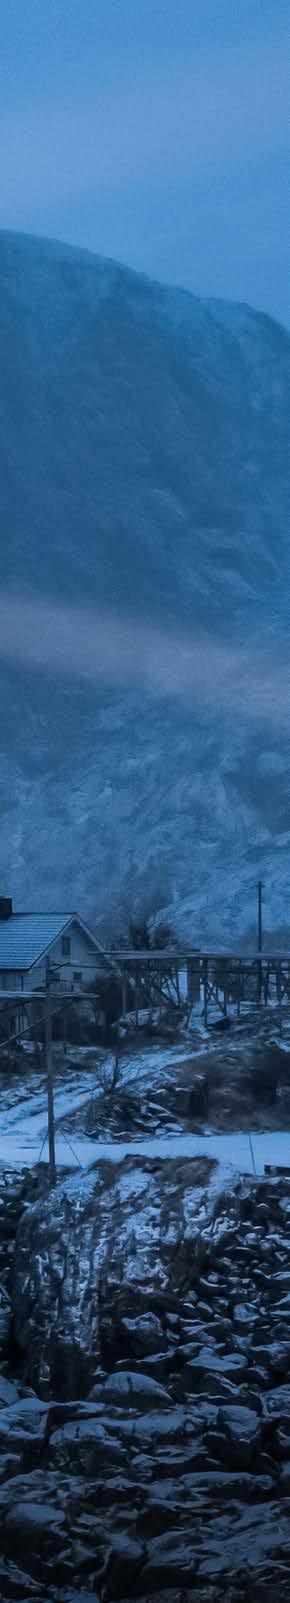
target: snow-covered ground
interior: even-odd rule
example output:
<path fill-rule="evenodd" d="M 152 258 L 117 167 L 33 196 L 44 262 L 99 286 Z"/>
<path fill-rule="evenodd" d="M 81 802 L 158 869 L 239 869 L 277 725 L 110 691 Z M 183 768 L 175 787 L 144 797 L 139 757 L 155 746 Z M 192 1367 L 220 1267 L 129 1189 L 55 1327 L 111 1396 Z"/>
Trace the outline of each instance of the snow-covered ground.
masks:
<path fill-rule="evenodd" d="M 128 1156 L 144 1156 L 161 1159 L 193 1157 L 204 1155 L 216 1159 L 227 1168 L 231 1165 L 238 1173 L 263 1174 L 265 1164 L 280 1165 L 290 1165 L 290 1132 L 259 1133 L 250 1136 L 243 1132 L 237 1132 L 224 1135 L 213 1134 L 209 1136 L 186 1135 L 170 1136 L 123 1142 L 91 1142 L 83 1137 L 73 1138 L 73 1150 L 68 1148 L 67 1141 L 61 1136 L 57 1136 L 56 1151 L 57 1161 L 60 1165 L 85 1167 L 103 1159 L 118 1163 Z"/>
<path fill-rule="evenodd" d="M 189 1133 L 119 1141 L 91 1140 L 74 1132 L 72 1137 L 56 1127 L 68 1112 L 85 1104 L 97 1081 L 94 1073 L 90 1071 L 85 1073 L 81 1091 L 80 1083 L 71 1090 L 62 1086 L 55 1091 L 56 1147 L 56 1160 L 60 1166 L 85 1168 L 104 1158 L 113 1162 L 120 1162 L 128 1154 L 164 1158 L 190 1157 L 205 1154 L 227 1165 L 231 1164 L 240 1173 L 263 1173 L 265 1164 L 290 1165 L 290 1132 L 247 1133 L 243 1131 L 220 1134 L 197 1135 Z M 43 1082 L 38 1093 L 34 1086 L 31 1096 L 20 1094 L 12 1106 L 7 1106 L 3 1096 L 0 1138 L 0 1165 L 7 1167 L 31 1166 L 40 1160 L 46 1161 L 48 1157 L 46 1103 L 45 1088 Z"/>
<path fill-rule="evenodd" d="M 103 1131 L 99 1140 L 65 1128 L 65 1122 L 72 1112 L 87 1105 L 100 1087 L 100 1071 L 113 1065 L 110 1054 L 101 1051 L 94 1055 L 75 1047 L 60 1064 L 55 1063 L 54 1098 L 56 1157 L 58 1165 L 86 1168 L 104 1157 L 118 1163 L 128 1154 L 163 1158 L 190 1157 L 202 1154 L 218 1159 L 220 1163 L 233 1166 L 240 1173 L 263 1173 L 265 1164 L 290 1165 L 290 1132 L 280 1130 L 267 1132 L 239 1130 L 226 1133 L 209 1130 L 199 1134 L 175 1130 L 149 1136 L 141 1135 L 113 1139 Z M 30 1166 L 48 1158 L 47 1125 L 47 1097 L 45 1076 L 29 1069 L 8 1083 L 3 1079 L 1 1092 L 0 1165 L 10 1167 Z M 173 1046 L 147 1045 L 120 1058 L 121 1086 L 137 1085 L 141 1092 L 150 1089 L 156 1093 L 160 1082 L 172 1084 L 176 1068 L 188 1064 L 191 1044 L 183 1041 Z M 204 1053 L 206 1043 L 203 1038 L 199 1050 Z"/>

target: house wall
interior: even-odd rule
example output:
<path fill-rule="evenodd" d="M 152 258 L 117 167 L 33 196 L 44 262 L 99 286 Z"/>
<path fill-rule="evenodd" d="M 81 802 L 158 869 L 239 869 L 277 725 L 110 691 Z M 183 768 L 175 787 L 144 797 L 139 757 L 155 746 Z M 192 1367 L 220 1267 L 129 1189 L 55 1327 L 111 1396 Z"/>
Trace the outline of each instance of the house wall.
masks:
<path fill-rule="evenodd" d="M 87 936 L 76 922 L 70 925 L 66 933 L 57 939 L 49 951 L 49 963 L 51 967 L 57 967 L 59 974 L 59 984 L 70 990 L 89 987 L 99 973 L 103 972 L 102 961 L 98 959 L 98 952 L 93 949 Z M 46 979 L 46 957 L 23 974 L 16 970 L 0 972 L 0 990 L 26 991 L 33 990 L 45 985 Z M 63 942 L 66 938 L 70 940 L 70 952 L 67 956 L 63 949 Z"/>
<path fill-rule="evenodd" d="M 63 936 L 59 937 L 50 949 L 48 956 L 50 967 L 58 969 L 59 981 L 60 985 L 77 990 L 82 986 L 85 990 L 95 979 L 97 974 L 102 971 L 102 965 L 98 958 L 98 954 L 91 946 L 89 940 L 76 922 L 70 926 Z M 40 964 L 34 965 L 28 977 L 29 987 L 33 988 L 46 983 L 46 959 Z M 70 953 L 66 954 L 63 943 L 70 940 Z"/>
<path fill-rule="evenodd" d="M 21 983 L 21 974 L 17 971 L 12 970 L 11 971 L 5 970 L 0 971 L 0 991 L 18 990 L 21 991 L 21 989 L 25 988 L 25 976 L 23 976 L 23 986 Z"/>

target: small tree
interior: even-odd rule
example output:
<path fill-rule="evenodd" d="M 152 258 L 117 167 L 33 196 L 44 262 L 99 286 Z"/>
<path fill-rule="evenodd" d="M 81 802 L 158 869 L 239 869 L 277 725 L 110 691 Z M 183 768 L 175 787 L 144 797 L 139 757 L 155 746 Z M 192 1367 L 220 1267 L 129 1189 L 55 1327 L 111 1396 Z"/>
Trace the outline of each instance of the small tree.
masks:
<path fill-rule="evenodd" d="M 151 928 L 149 922 L 145 918 L 139 922 L 130 919 L 129 929 L 131 945 L 136 950 L 153 951 L 169 947 L 173 948 L 177 948 L 177 942 L 170 925 L 162 921 Z"/>
<path fill-rule="evenodd" d="M 98 1070 L 98 1084 L 105 1096 L 112 1100 L 116 1091 L 120 1084 L 122 1076 L 122 1071 L 120 1061 L 117 1053 L 112 1062 L 100 1064 Z"/>
<path fill-rule="evenodd" d="M 161 922 L 152 930 L 151 941 L 151 945 L 154 950 L 170 948 L 172 949 L 176 949 L 178 944 L 170 925 L 165 922 Z"/>
<path fill-rule="evenodd" d="M 148 922 L 144 918 L 140 923 L 130 920 L 129 929 L 130 941 L 134 950 L 150 950 L 151 941 L 150 940 L 150 931 Z"/>

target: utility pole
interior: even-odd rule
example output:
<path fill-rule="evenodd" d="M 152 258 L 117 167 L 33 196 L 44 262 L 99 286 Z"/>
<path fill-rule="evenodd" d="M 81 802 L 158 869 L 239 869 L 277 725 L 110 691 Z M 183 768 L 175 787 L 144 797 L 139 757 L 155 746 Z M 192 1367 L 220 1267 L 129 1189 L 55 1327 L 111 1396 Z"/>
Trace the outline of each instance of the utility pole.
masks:
<path fill-rule="evenodd" d="M 263 883 L 261 879 L 258 882 L 258 952 L 261 953 L 262 951 L 263 940 L 262 925 L 262 899 Z"/>
<path fill-rule="evenodd" d="M 51 1186 L 56 1185 L 55 1133 L 54 1124 L 53 1070 L 52 1039 L 52 1021 L 51 1014 L 49 1010 L 49 983 L 50 979 L 49 966 L 47 966 L 46 977 L 46 1008 L 44 1021 L 45 1041 L 45 1052 L 47 1087 L 48 1140 L 49 1150 L 49 1173 Z"/>
<path fill-rule="evenodd" d="M 262 918 L 262 901 L 263 883 L 261 879 L 259 879 L 257 889 L 258 895 L 257 920 L 258 954 L 262 954 L 263 939 Z M 262 961 L 258 965 L 258 983 L 257 987 L 258 991 L 257 999 L 259 1003 L 261 1003 L 262 989 Z"/>

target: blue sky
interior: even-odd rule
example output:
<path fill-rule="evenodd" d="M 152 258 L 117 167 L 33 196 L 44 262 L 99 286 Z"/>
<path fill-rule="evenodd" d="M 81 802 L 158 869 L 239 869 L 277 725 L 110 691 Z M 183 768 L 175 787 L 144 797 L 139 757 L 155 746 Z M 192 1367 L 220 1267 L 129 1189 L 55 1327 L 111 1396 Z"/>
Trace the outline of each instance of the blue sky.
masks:
<path fill-rule="evenodd" d="M 290 318 L 287 276 L 287 237 L 289 233 L 287 147 L 288 0 L 143 0 L 9 0 L 1 15 L 0 112 L 0 186 L 1 226 L 59 237 L 115 257 L 164 280 L 184 284 L 195 292 L 247 300 L 287 322 Z"/>

